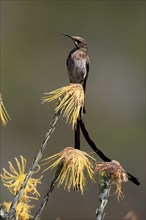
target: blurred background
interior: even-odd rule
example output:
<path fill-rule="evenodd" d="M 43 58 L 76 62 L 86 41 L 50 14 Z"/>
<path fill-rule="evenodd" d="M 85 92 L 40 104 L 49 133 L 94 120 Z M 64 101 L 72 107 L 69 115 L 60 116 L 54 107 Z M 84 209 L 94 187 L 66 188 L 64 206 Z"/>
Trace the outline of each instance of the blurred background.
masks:
<path fill-rule="evenodd" d="M 84 117 L 84 121 L 92 139 L 108 157 L 119 161 L 124 168 L 140 179 L 141 185 L 137 186 L 130 182 L 123 185 L 124 200 L 119 202 L 115 196 L 111 196 L 107 206 L 105 219 L 115 220 L 128 219 L 145 219 L 145 119 L 144 73 L 145 67 L 145 1 L 9 1 L 1 1 L 1 89 L 5 106 L 10 114 L 11 120 L 6 128 L 1 127 L 1 168 L 8 168 L 8 160 L 15 164 L 14 158 L 23 155 L 27 160 L 27 169 L 28 169 L 38 150 L 44 138 L 54 114 L 54 104 L 41 105 L 41 97 L 45 93 L 68 84 L 68 77 L 65 63 L 69 52 L 74 46 L 71 40 L 60 35 L 62 32 L 81 36 L 87 40 L 90 59 L 90 70 L 86 92 L 86 109 L 87 113 Z M 52 220 L 58 217 L 64 220 L 91 220 L 95 219 L 95 213 L 98 203 L 98 185 L 89 183 L 83 195 L 73 190 L 69 193 L 63 190 L 63 186 L 54 191 L 40 219 Z M 65 147 L 74 145 L 74 136 L 70 125 L 65 124 L 65 118 L 60 118 L 55 131 L 50 140 L 47 148 L 44 153 L 44 158 L 60 151 Z M 32 210 L 34 214 L 49 186 L 54 172 L 45 172 L 42 182 L 38 189 L 42 196 L 39 201 L 33 202 L 37 207 Z M 7 189 L 1 185 L 1 201 L 11 201 L 12 197 Z M 82 137 L 81 149 L 91 153 L 91 149 Z M 131 211 L 135 218 L 125 216 Z M 94 153 L 93 155 L 97 160 L 101 161 Z"/>

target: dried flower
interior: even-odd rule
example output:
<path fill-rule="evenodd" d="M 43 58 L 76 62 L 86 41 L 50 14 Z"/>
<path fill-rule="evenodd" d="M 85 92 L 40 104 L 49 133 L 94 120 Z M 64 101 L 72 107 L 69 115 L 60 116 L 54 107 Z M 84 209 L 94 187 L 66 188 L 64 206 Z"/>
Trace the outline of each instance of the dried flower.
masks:
<path fill-rule="evenodd" d="M 19 203 L 16 208 L 16 215 L 15 219 L 18 220 L 27 220 L 31 218 L 32 216 L 30 215 L 30 211 L 34 206 L 28 204 L 23 202 L 19 202 Z M 3 208 L 5 212 L 8 212 L 10 208 L 11 204 L 11 202 L 3 202 Z"/>
<path fill-rule="evenodd" d="M 110 181 L 111 186 L 113 184 L 117 185 L 116 186 L 116 190 L 115 193 L 117 194 L 118 200 L 121 198 L 125 197 L 124 196 L 121 189 L 121 184 L 122 182 L 126 182 L 128 181 L 128 177 L 127 173 L 122 167 L 119 162 L 118 162 L 114 160 L 110 161 L 112 162 L 102 162 L 96 163 L 95 172 L 97 172 L 101 174 L 102 174 L 101 177 L 102 179 L 102 176 L 107 177 Z"/>
<path fill-rule="evenodd" d="M 6 126 L 8 122 L 9 119 L 10 121 L 10 118 L 7 112 L 2 99 L 2 95 L 0 92 L 0 120 L 4 126 Z"/>
<path fill-rule="evenodd" d="M 84 92 L 83 88 L 81 84 L 77 84 L 73 83 L 74 84 L 71 84 L 55 90 L 47 94 L 46 95 L 46 96 L 42 98 L 43 103 L 50 102 L 55 100 L 61 98 L 61 100 L 59 104 L 55 109 L 56 112 L 60 110 L 63 112 L 63 116 L 67 118 L 67 122 L 69 119 L 69 123 L 71 123 L 74 128 L 75 123 L 76 125 L 77 120 L 80 116 L 80 110 L 82 110 L 84 105 Z"/>
<path fill-rule="evenodd" d="M 23 156 L 20 156 L 21 160 L 21 163 L 16 157 L 15 159 L 17 166 L 18 171 L 17 171 L 9 160 L 8 164 L 9 162 L 9 168 L 11 172 L 9 172 L 5 169 L 3 167 L 3 174 L 0 174 L 1 178 L 2 178 L 3 184 L 4 185 L 8 188 L 13 195 L 16 195 L 20 188 L 26 176 L 25 170 L 26 166 L 26 159 L 23 158 Z M 31 178 L 29 179 L 25 189 L 24 190 L 23 195 L 22 197 L 27 201 L 30 199 L 38 199 L 38 198 L 40 195 L 36 188 L 37 184 L 42 182 L 41 181 L 42 175 L 41 177 L 37 179 Z M 36 173 L 40 170 L 40 166 L 38 164 L 38 169 L 34 172 Z M 29 195 L 28 194 L 28 193 L 32 195 L 33 195 L 33 197 Z"/>
<path fill-rule="evenodd" d="M 57 166 L 61 166 L 62 164 L 62 168 L 58 177 L 56 181 L 58 181 L 58 186 L 64 183 L 64 188 L 67 188 L 69 192 L 72 185 L 74 189 L 79 189 L 83 195 L 83 191 L 86 185 L 86 181 L 85 172 L 86 172 L 91 180 L 93 180 L 93 167 L 91 161 L 95 159 L 85 152 L 81 151 L 82 150 L 75 149 L 72 147 L 68 147 L 63 150 L 63 151 L 45 159 L 45 163 L 43 164 L 49 164 L 52 162 L 53 162 L 49 167 L 44 170 L 45 171 L 49 169 L 51 169 Z"/>

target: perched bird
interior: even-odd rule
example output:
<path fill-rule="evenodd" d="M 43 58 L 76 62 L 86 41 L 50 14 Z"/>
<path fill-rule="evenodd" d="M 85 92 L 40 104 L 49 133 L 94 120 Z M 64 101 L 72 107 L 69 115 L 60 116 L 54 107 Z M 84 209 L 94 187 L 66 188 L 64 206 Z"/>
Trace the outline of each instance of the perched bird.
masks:
<path fill-rule="evenodd" d="M 68 73 L 70 83 L 78 83 L 82 85 L 85 93 L 86 88 L 86 84 L 88 76 L 89 70 L 89 58 L 87 50 L 87 45 L 86 41 L 82 38 L 78 36 L 72 36 L 68 34 L 64 33 L 62 34 L 70 38 L 74 41 L 75 47 L 76 48 L 72 49 L 67 58 L 66 62 Z M 77 119 L 77 123 L 75 127 L 75 147 L 76 149 L 80 149 L 80 119 Z M 84 114 L 86 112 L 84 106 L 83 110 Z M 81 110 L 80 113 L 81 115 Z"/>
<path fill-rule="evenodd" d="M 78 36 L 72 36 L 65 33 L 62 34 L 72 39 L 73 40 L 75 44 L 75 48 L 73 49 L 72 49 L 67 58 L 66 64 L 67 66 L 69 79 L 70 83 L 78 83 L 82 84 L 85 92 L 86 86 L 86 82 L 88 77 L 89 67 L 89 58 L 87 50 L 87 46 L 86 41 L 82 38 Z"/>

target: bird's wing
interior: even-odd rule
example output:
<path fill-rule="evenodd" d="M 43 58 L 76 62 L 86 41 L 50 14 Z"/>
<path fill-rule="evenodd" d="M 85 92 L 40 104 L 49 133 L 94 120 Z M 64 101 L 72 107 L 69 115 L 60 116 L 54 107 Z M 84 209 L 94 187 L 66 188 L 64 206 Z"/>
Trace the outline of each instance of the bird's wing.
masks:
<path fill-rule="evenodd" d="M 86 61 L 86 74 L 85 78 L 86 78 L 83 83 L 84 93 L 86 89 L 86 84 L 88 76 L 89 70 L 89 57 Z"/>
<path fill-rule="evenodd" d="M 90 60 L 89 62 L 89 58 L 88 56 L 86 63 L 87 74 L 88 76 L 89 70 L 89 66 Z"/>

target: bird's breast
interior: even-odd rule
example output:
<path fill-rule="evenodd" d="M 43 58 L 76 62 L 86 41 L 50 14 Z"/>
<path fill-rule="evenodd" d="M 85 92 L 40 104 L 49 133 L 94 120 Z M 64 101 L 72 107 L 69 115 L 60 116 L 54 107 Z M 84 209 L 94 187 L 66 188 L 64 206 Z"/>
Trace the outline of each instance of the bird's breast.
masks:
<path fill-rule="evenodd" d="M 83 84 L 86 79 L 88 73 L 87 72 L 87 58 L 88 60 L 87 50 L 84 48 L 80 48 L 82 49 L 73 49 L 70 53 L 67 59 L 67 64 L 69 79 L 71 83 L 79 83 Z"/>
<path fill-rule="evenodd" d="M 71 83 L 83 83 L 86 77 L 87 72 L 86 67 L 86 61 L 81 59 L 77 59 L 69 58 L 67 63 L 69 78 Z"/>

